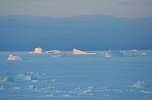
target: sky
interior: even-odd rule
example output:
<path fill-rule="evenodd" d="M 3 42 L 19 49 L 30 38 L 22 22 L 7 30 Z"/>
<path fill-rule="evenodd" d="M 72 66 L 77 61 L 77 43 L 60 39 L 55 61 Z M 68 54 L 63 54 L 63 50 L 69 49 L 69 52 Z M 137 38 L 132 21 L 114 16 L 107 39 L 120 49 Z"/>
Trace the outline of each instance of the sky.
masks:
<path fill-rule="evenodd" d="M 55 49 L 66 50 L 71 50 L 74 48 L 85 50 L 99 50 L 135 49 L 152 49 L 152 14 L 152 0 L 0 0 L 0 51 L 17 51 L 24 50 L 32 51 L 36 47 L 41 47 L 45 50 Z"/>
<path fill-rule="evenodd" d="M 107 15 L 121 17 L 134 18 L 139 17 L 143 17 L 152 16 L 152 10 L 151 12 L 152 6 L 152 0 L 0 0 L 0 16 L 15 15 L 19 15 L 19 16 L 23 15 L 32 16 L 44 16 L 63 17 L 77 16 L 84 15 L 93 15 L 97 14 L 102 15 Z"/>

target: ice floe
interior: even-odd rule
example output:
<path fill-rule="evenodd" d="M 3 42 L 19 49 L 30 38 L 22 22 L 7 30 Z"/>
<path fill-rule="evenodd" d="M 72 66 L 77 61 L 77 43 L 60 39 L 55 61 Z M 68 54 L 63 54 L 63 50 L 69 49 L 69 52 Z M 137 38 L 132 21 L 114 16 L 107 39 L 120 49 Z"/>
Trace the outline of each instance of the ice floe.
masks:
<path fill-rule="evenodd" d="M 35 72 L 28 72 L 16 74 L 12 74 L 8 72 L 6 72 L 6 74 L 1 76 L 0 78 L 1 82 L 0 91 L 4 90 L 4 86 L 6 91 L 12 90 L 10 91 L 28 91 L 28 93 L 32 92 L 36 94 L 42 93 L 42 96 L 59 97 L 67 97 L 78 96 L 83 97 L 83 96 L 87 97 L 92 96 L 102 96 L 109 97 L 113 95 L 118 95 L 122 94 L 124 95 L 128 93 L 131 94 L 144 94 L 151 95 L 152 90 L 148 87 L 146 87 L 150 85 L 145 85 L 145 82 L 143 81 L 137 81 L 130 86 L 117 87 L 99 86 L 89 86 L 91 85 L 85 86 L 77 86 L 69 88 L 62 87 L 59 85 L 57 84 L 60 84 L 60 80 L 58 81 L 55 80 L 57 79 L 52 79 L 48 78 L 48 76 L 46 72 L 41 73 Z M 13 84 L 6 87 L 5 82 L 9 82 L 6 84 Z"/>

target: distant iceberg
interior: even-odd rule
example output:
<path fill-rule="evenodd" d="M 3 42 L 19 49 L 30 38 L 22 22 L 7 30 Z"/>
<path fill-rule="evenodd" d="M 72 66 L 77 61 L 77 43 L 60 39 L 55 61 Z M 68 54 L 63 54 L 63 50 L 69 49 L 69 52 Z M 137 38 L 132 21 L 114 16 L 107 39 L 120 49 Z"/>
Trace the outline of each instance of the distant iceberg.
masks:
<path fill-rule="evenodd" d="M 35 48 L 34 52 L 30 52 L 30 54 L 41 54 L 43 49 L 39 47 L 40 48 Z"/>
<path fill-rule="evenodd" d="M 73 49 L 73 54 L 97 54 L 95 53 L 91 53 L 83 51 L 77 49 Z"/>
<path fill-rule="evenodd" d="M 8 58 L 8 60 L 20 60 L 22 59 L 18 56 L 9 55 Z"/>

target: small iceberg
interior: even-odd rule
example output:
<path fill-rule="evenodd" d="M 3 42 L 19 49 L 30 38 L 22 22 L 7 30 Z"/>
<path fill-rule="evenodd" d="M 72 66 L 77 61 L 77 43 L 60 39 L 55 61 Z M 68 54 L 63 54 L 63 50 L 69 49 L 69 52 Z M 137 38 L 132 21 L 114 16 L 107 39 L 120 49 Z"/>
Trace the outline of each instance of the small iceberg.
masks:
<path fill-rule="evenodd" d="M 8 60 L 20 60 L 22 59 L 18 56 L 9 55 L 8 58 Z"/>
<path fill-rule="evenodd" d="M 83 51 L 77 49 L 73 49 L 73 54 L 97 54 L 95 53 L 91 53 Z"/>
<path fill-rule="evenodd" d="M 37 48 L 35 48 L 34 52 L 28 52 L 31 54 L 41 54 L 43 49 L 39 47 Z"/>

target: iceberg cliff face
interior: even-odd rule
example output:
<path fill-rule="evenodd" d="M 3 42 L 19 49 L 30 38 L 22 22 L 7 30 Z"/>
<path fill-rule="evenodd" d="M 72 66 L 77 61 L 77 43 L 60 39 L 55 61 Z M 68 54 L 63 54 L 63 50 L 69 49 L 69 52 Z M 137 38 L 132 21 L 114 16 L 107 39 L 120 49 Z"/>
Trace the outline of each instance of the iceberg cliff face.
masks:
<path fill-rule="evenodd" d="M 20 60 L 22 59 L 18 56 L 9 55 L 8 58 L 8 60 Z"/>
<path fill-rule="evenodd" d="M 73 54 L 97 54 L 95 53 L 90 53 L 76 49 L 73 49 Z"/>

